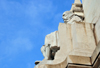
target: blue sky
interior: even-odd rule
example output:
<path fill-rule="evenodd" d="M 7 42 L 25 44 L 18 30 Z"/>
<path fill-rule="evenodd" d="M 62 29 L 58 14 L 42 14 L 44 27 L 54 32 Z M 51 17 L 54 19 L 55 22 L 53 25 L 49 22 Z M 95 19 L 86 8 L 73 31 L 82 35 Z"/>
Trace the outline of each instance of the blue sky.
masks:
<path fill-rule="evenodd" d="M 62 13 L 67 10 L 70 10 L 72 3 L 74 3 L 74 0 L 0 0 L 0 68 L 34 68 L 34 62 L 37 60 L 42 60 L 43 58 L 43 56 L 40 50 L 40 49 L 44 43 L 45 37 L 48 34 L 54 31 L 58 30 L 58 28 L 59 22 L 63 22 L 62 17 Z"/>

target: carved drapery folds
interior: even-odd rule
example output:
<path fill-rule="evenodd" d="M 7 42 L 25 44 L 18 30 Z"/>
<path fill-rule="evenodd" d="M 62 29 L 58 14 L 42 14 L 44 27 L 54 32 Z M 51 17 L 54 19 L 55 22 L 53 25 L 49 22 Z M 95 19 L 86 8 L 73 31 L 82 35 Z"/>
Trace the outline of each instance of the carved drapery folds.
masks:
<path fill-rule="evenodd" d="M 56 32 L 52 32 L 52 33 L 47 35 L 45 38 L 45 45 L 42 46 L 41 51 L 42 52 L 44 57 L 45 57 L 46 60 L 53 60 L 56 52 L 61 48 L 58 46 L 58 31 L 54 31 Z"/>

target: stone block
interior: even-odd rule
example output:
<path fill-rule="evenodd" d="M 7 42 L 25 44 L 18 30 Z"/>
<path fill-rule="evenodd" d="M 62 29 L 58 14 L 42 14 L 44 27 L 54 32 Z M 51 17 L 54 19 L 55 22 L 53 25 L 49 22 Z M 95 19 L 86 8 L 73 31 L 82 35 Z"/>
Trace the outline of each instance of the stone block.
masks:
<path fill-rule="evenodd" d="M 66 23 L 68 24 L 64 23 L 60 23 L 58 29 L 59 43 L 60 50 L 56 53 L 55 58 L 55 59 L 59 59 L 59 61 L 61 57 L 62 59 L 63 60 L 64 60 L 68 54 L 72 49 L 72 44 L 71 31 L 71 24 Z"/>
<path fill-rule="evenodd" d="M 69 64 L 67 68 L 94 68 L 92 66 L 80 65 Z"/>
<path fill-rule="evenodd" d="M 92 23 L 97 23 L 97 22 L 100 18 L 100 7 L 99 9 L 100 4 L 100 0 L 82 0 L 83 4 L 83 8 L 85 17 L 85 22 Z"/>
<path fill-rule="evenodd" d="M 91 61 L 90 56 L 91 58 L 92 54 L 94 51 L 96 47 L 96 45 L 93 32 L 93 27 L 92 29 L 93 24 L 81 22 L 77 22 L 73 24 L 72 23 L 71 28 L 72 42 L 73 48 L 71 52 L 69 52 L 69 55 L 67 59 L 67 63 L 81 64 L 90 65 L 91 65 Z"/>
<path fill-rule="evenodd" d="M 67 62 L 68 63 L 77 64 L 90 65 L 91 65 L 90 58 L 91 57 L 81 56 L 73 55 L 69 55 Z"/>
<path fill-rule="evenodd" d="M 100 52 L 100 41 L 98 44 L 91 57 L 92 64 L 96 62 L 95 61 L 97 58 Z"/>
<path fill-rule="evenodd" d="M 85 50 L 87 50 L 88 53 L 90 49 L 92 54 L 96 46 L 96 44 L 95 44 L 94 34 L 93 35 L 92 24 L 89 24 L 89 23 L 77 22 L 71 25 L 71 31 L 73 31 L 71 32 L 72 33 L 72 40 L 73 42 L 72 42 L 73 43 L 73 50 L 76 50 L 79 49 L 80 52 L 80 49 L 83 49 L 84 51 L 83 52 L 85 52 Z M 84 49 L 86 49 L 84 50 Z"/>
<path fill-rule="evenodd" d="M 94 33 L 95 31 L 95 36 L 97 44 L 100 42 L 100 19 L 99 19 L 95 26 L 95 30 Z"/>
<path fill-rule="evenodd" d="M 51 33 L 47 35 L 46 34 L 45 41 L 45 45 L 50 44 L 50 48 L 53 47 L 58 46 L 58 31 L 56 31 Z"/>

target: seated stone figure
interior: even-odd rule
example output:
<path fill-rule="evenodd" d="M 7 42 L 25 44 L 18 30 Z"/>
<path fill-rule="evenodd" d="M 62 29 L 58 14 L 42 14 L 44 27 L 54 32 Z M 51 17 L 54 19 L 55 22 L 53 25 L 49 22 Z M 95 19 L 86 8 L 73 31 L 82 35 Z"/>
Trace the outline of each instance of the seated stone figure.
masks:
<path fill-rule="evenodd" d="M 66 11 L 63 13 L 63 17 L 62 17 L 64 21 L 64 23 L 68 23 L 72 24 L 76 21 L 77 22 L 82 22 L 82 18 L 79 16 L 72 13 L 74 12 L 70 11 Z"/>
<path fill-rule="evenodd" d="M 41 51 L 43 55 L 46 60 L 53 60 L 56 52 L 61 48 L 56 46 L 50 48 L 50 44 L 47 45 L 43 45 L 41 48 Z"/>
<path fill-rule="evenodd" d="M 50 44 L 46 45 L 44 45 L 41 47 L 41 51 L 44 57 L 44 59 L 49 60 L 50 58 Z"/>

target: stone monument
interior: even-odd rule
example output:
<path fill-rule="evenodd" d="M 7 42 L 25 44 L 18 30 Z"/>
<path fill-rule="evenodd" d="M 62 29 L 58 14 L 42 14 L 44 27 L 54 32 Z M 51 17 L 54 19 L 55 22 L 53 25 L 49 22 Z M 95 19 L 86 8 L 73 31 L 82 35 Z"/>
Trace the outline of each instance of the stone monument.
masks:
<path fill-rule="evenodd" d="M 59 31 L 55 31 L 49 34 L 45 37 L 45 43 L 41 48 L 41 52 L 43 53 L 44 59 L 41 61 L 36 61 L 35 64 L 36 64 L 35 68 L 100 68 L 100 13 L 99 9 L 100 11 L 99 5 L 100 7 L 100 0 L 82 0 L 83 4 L 79 1 L 81 0 L 75 0 L 74 4 L 72 4 L 72 7 L 70 11 L 65 11 L 62 16 L 64 23 L 59 23 L 58 30 Z"/>

